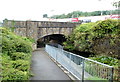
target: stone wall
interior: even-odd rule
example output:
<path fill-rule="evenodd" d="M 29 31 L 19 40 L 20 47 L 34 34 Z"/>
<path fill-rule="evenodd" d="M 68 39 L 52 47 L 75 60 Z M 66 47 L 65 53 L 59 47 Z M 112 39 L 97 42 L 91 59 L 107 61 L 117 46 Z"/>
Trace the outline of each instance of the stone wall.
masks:
<path fill-rule="evenodd" d="M 8 20 L 4 20 L 3 23 L 4 27 L 10 27 L 8 28 L 13 27 L 15 27 L 15 30 L 14 31 L 17 35 L 29 37 L 35 39 L 37 42 L 37 39 L 41 38 L 48 35 L 55 34 L 62 34 L 67 36 L 67 35 L 71 34 L 74 27 L 77 27 L 75 26 L 81 23 L 77 23 L 63 22 L 58 22 L 44 21 L 20 21 Z"/>
<path fill-rule="evenodd" d="M 27 21 L 26 24 L 26 34 L 27 32 L 26 37 L 34 38 L 33 39 L 37 40 L 37 22 L 35 22 Z"/>
<path fill-rule="evenodd" d="M 41 38 L 48 35 L 55 34 L 60 34 L 68 36 L 69 35 L 72 33 L 73 28 L 66 28 L 68 27 L 64 28 L 60 27 L 61 28 L 38 28 L 38 38 Z"/>

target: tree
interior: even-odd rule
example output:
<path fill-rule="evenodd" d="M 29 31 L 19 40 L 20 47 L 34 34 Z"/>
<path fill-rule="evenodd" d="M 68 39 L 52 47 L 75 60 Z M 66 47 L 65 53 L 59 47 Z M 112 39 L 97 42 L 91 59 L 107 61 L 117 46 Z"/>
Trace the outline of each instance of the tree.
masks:
<path fill-rule="evenodd" d="M 116 6 L 114 7 L 119 8 L 120 6 L 120 1 L 116 1 L 118 2 L 113 2 L 113 6 Z"/>
<path fill-rule="evenodd" d="M 43 14 L 43 18 L 48 18 L 48 15 L 47 14 Z"/>
<path fill-rule="evenodd" d="M 101 15 L 101 11 L 95 11 L 90 13 L 92 14 L 90 15 L 95 16 L 100 16 Z"/>

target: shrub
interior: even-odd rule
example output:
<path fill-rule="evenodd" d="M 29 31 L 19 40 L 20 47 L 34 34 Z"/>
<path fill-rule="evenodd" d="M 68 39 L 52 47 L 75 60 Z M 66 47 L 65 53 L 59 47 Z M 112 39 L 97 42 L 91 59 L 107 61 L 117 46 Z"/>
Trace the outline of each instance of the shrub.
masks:
<path fill-rule="evenodd" d="M 27 41 L 22 39 L 22 36 L 21 39 L 19 35 L 19 37 L 10 32 L 6 29 L 4 28 L 0 28 L 2 31 L 2 51 L 3 53 L 7 53 L 9 55 L 14 52 L 18 52 L 31 53 L 32 49 L 31 46 L 31 42 Z"/>
<path fill-rule="evenodd" d="M 99 56 L 95 57 L 93 57 L 89 58 L 92 59 L 102 63 L 107 64 L 111 66 L 118 66 L 118 59 L 106 56 Z"/>
<path fill-rule="evenodd" d="M 2 78 L 2 80 L 28 80 L 30 75 L 30 57 L 28 61 L 28 58 L 27 60 L 21 59 L 21 61 L 18 57 L 18 60 L 13 61 L 12 58 L 13 57 L 11 57 L 6 54 L 2 54 L 1 57 L 2 55 L 2 63 L 1 61 L 2 66 L 0 68 L 2 71 L 0 75 Z M 20 54 L 20 52 L 18 52 L 19 54 Z M 21 54 L 25 54 L 23 53 L 21 53 Z"/>
<path fill-rule="evenodd" d="M 2 61 L 1 60 L 2 70 L 4 70 L 4 68 L 11 68 L 12 67 L 12 63 L 9 62 L 12 61 L 10 57 L 11 56 L 9 56 L 6 54 L 1 54 L 2 59 L 1 57 Z"/>
<path fill-rule="evenodd" d="M 93 32 L 94 38 L 101 38 L 110 34 L 111 35 L 115 35 L 120 34 L 120 23 L 119 25 L 120 21 L 116 20 L 112 20 L 108 19 L 109 20 L 100 21 L 96 24 L 92 30 Z"/>
<path fill-rule="evenodd" d="M 119 47 L 120 43 L 120 19 L 119 21 L 117 20 L 109 20 L 111 19 L 107 20 L 101 21 L 96 24 L 92 30 L 92 37 L 93 35 L 92 39 L 93 37 L 92 42 L 93 46 L 92 47 L 92 52 L 95 52 L 93 53 L 100 55 L 98 54 L 103 54 L 109 56 L 118 58 L 120 51 L 119 53 L 120 49 Z"/>
<path fill-rule="evenodd" d="M 26 37 L 22 37 L 23 40 L 33 43 L 35 43 L 35 40 L 31 38 Z"/>
<path fill-rule="evenodd" d="M 0 30 L 2 30 L 2 32 L 0 32 L 0 33 L 2 36 L 2 53 L 1 58 L 2 56 L 2 63 L 1 61 L 2 67 L 1 65 L 0 70 L 2 70 L 2 74 L 1 72 L 0 75 L 2 78 L 2 80 L 28 80 L 31 73 L 30 72 L 31 54 L 32 50 L 31 46 L 32 42 L 29 42 L 31 41 L 25 39 L 25 36 L 24 39 L 21 37 L 16 35 L 8 30 L 4 28 L 0 28 Z"/>
<path fill-rule="evenodd" d="M 2 80 L 28 80 L 29 76 L 29 75 L 25 70 L 24 72 L 17 69 L 12 68 L 6 69 L 5 67 L 4 71 L 2 71 L 1 77 L 2 75 Z M 9 70 L 9 71 L 8 72 L 8 70 Z"/>
<path fill-rule="evenodd" d="M 7 37 L 3 36 L 2 39 L 2 53 L 7 53 L 8 54 L 14 52 L 15 52 L 15 47 L 13 41 L 10 41 Z"/>
<path fill-rule="evenodd" d="M 16 48 L 16 52 L 22 52 L 27 53 L 31 53 L 32 49 L 30 45 L 32 44 L 26 43 L 26 41 L 19 40 L 19 42 L 17 43 L 15 43 Z"/>
<path fill-rule="evenodd" d="M 90 46 L 91 46 L 90 41 L 91 43 L 91 36 L 90 38 L 91 33 L 91 29 L 92 29 L 95 23 L 84 23 L 86 24 L 81 24 L 81 25 L 76 27 L 73 32 L 70 36 L 69 38 L 68 36 L 68 39 L 65 44 L 65 48 L 69 49 L 70 48 L 74 48 L 72 49 L 71 50 L 75 49 L 79 51 L 86 51 L 84 52 L 88 51 Z M 68 46 L 71 45 L 70 47 Z"/>
<path fill-rule="evenodd" d="M 110 20 L 99 21 L 94 23 L 90 23 L 82 24 L 81 25 L 76 27 L 73 31 L 73 32 L 70 36 L 66 42 L 64 42 L 64 44 L 65 48 L 73 50 L 73 49 L 83 52 L 91 52 L 97 55 L 101 54 L 105 54 L 109 56 L 118 58 L 118 56 L 120 52 L 120 47 L 119 49 L 120 41 L 120 20 L 112 20 L 108 19 Z"/>
<path fill-rule="evenodd" d="M 19 60 L 21 59 L 15 61 L 11 61 L 13 68 L 17 69 L 21 71 L 29 71 L 30 69 L 30 62 L 25 60 Z"/>
<path fill-rule="evenodd" d="M 11 55 L 12 60 L 16 60 L 20 59 L 25 60 L 29 60 L 31 56 L 29 53 L 17 52 L 13 53 Z"/>

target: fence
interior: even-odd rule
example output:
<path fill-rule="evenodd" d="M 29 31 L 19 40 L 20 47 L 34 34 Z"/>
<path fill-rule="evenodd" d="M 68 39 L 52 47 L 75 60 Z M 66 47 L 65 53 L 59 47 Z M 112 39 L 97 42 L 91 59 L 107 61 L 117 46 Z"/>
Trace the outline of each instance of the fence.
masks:
<path fill-rule="evenodd" d="M 79 80 L 95 80 L 93 79 L 100 80 L 109 80 L 111 82 L 113 81 L 113 67 L 99 62 L 83 57 L 69 52 L 63 50 L 62 47 L 58 48 L 52 47 L 54 46 L 46 45 L 45 49 L 47 53 L 59 63 L 73 75 Z"/>

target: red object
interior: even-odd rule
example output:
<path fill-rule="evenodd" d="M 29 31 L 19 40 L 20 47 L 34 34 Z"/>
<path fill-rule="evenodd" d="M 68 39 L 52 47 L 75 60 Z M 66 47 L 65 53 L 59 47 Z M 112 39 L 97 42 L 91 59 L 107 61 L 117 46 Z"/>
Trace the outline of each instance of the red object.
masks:
<path fill-rule="evenodd" d="M 72 18 L 72 22 L 79 22 L 78 18 Z"/>
<path fill-rule="evenodd" d="M 120 19 L 120 14 L 116 15 L 111 15 L 110 18 L 114 19 L 117 18 L 115 19 Z"/>

